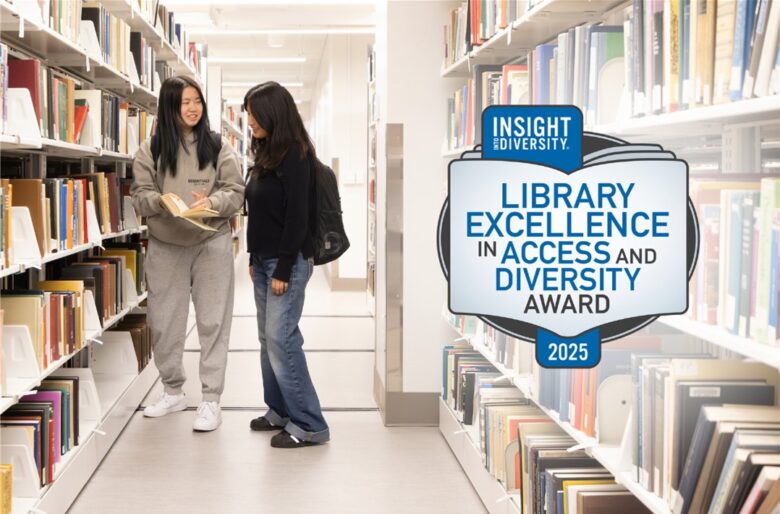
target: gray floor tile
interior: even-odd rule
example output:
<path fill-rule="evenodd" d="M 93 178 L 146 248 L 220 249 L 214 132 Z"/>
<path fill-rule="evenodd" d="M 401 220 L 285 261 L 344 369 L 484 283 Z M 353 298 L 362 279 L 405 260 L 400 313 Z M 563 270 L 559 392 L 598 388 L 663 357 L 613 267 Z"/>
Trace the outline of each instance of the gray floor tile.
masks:
<path fill-rule="evenodd" d="M 486 512 L 437 428 L 384 428 L 378 413 L 327 413 L 333 440 L 325 446 L 279 451 L 268 446 L 272 433 L 252 433 L 247 424 L 256 413 L 225 412 L 223 426 L 213 433 L 192 433 L 191 425 L 195 412 L 187 411 L 156 419 L 144 419 L 138 412 L 70 511 L 74 514 L 112 513 L 199 514 L 261 512 L 287 514 L 332 513 L 426 513 L 468 514 Z"/>

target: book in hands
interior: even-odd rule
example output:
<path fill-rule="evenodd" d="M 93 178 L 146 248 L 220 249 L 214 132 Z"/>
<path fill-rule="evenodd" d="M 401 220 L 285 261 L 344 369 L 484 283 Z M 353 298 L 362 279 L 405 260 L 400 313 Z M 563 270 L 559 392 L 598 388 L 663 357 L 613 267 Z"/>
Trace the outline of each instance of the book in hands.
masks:
<path fill-rule="evenodd" d="M 167 193 L 161 196 L 161 200 L 164 207 L 175 217 L 182 218 L 204 230 L 211 231 L 216 231 L 216 229 L 205 224 L 199 219 L 206 218 L 218 217 L 219 213 L 215 210 L 201 207 L 199 208 L 191 208 L 177 195 L 173 193 Z"/>

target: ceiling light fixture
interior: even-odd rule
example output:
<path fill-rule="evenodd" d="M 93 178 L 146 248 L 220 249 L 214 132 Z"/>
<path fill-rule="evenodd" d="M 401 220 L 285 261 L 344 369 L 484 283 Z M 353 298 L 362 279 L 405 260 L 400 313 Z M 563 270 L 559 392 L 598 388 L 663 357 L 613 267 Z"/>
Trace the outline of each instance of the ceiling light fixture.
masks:
<path fill-rule="evenodd" d="M 301 29 L 248 29 L 244 30 L 240 29 L 199 29 L 195 27 L 188 30 L 188 34 L 192 36 L 202 36 L 206 35 L 215 36 L 246 36 L 269 35 L 335 35 L 366 34 L 374 34 L 377 30 L 372 26 L 363 26 L 359 27 L 339 27 L 323 28 Z"/>
<path fill-rule="evenodd" d="M 227 6 L 244 6 L 289 5 L 293 4 L 297 5 L 316 6 L 328 7 L 342 5 L 374 5 L 376 0 L 224 0 L 218 4 L 222 7 Z M 214 4 L 214 0 L 161 0 L 161 4 L 169 7 L 176 6 L 209 6 Z"/>
<path fill-rule="evenodd" d="M 260 81 L 256 82 L 223 82 L 222 85 L 224 87 L 252 87 L 262 82 Z M 280 85 L 287 88 L 301 87 L 305 86 L 303 82 L 280 82 Z"/>
<path fill-rule="evenodd" d="M 275 57 L 209 57 L 209 64 L 221 64 L 244 63 L 264 64 L 299 63 L 307 62 L 305 57 L 283 57 L 279 58 Z"/>

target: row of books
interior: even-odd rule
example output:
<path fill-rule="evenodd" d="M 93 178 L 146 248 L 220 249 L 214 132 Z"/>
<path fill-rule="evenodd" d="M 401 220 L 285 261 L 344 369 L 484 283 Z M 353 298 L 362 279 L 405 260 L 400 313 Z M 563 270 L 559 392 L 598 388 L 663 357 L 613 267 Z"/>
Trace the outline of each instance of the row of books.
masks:
<path fill-rule="evenodd" d="M 161 84 L 159 75 L 155 76 L 157 59 L 157 53 L 155 49 L 149 45 L 147 41 L 140 32 L 131 32 L 130 37 L 130 48 L 140 84 L 155 92 L 159 91 Z"/>
<path fill-rule="evenodd" d="M 39 484 L 42 487 L 54 482 L 55 473 L 64 457 L 78 445 L 85 434 L 80 434 L 80 405 L 79 376 L 59 375 L 44 379 L 34 394 L 26 395 L 20 398 L 18 403 L 7 410 L 0 419 L 0 433 L 3 444 L 26 445 L 34 459 L 38 474 Z"/>
<path fill-rule="evenodd" d="M 241 109 L 236 106 L 230 105 L 227 104 L 227 101 L 223 101 L 223 107 L 222 111 L 225 117 L 232 125 L 236 127 L 243 132 L 244 123 Z"/>
<path fill-rule="evenodd" d="M 529 0 L 471 0 L 462 3 L 458 8 L 450 10 L 450 18 L 444 28 L 445 47 L 444 68 L 449 67 L 468 54 L 474 47 L 482 44 L 525 14 L 529 7 Z"/>
<path fill-rule="evenodd" d="M 78 44 L 80 40 L 82 12 L 82 0 L 51 0 L 35 2 L 31 2 L 23 0 L 11 0 L 10 3 L 17 5 L 22 13 L 38 21 L 41 21 L 43 25 L 55 31 L 71 41 Z"/>
<path fill-rule="evenodd" d="M 557 370 L 539 368 L 531 359 L 524 365 L 512 366 L 503 349 L 489 335 L 489 328 L 469 317 L 454 317 L 455 328 L 468 335 L 497 361 L 524 376 L 524 367 L 531 363 L 531 389 L 533 401 L 548 411 L 554 411 L 559 422 L 568 423 L 585 436 L 605 440 L 605 432 L 615 432 L 614 424 L 631 420 L 625 431 L 631 442 L 631 458 L 635 481 L 666 500 L 675 513 L 712 512 L 739 512 L 747 504 L 752 508 L 741 512 L 755 512 L 777 478 L 777 469 L 767 469 L 768 478 L 760 479 L 764 467 L 780 465 L 780 412 L 777 401 L 779 376 L 777 370 L 759 363 L 719 359 L 712 356 L 701 342 L 682 336 L 635 335 L 603 346 L 601 364 L 589 370 Z M 512 387 L 507 392 L 494 392 L 514 385 L 510 381 L 496 379 L 501 375 L 471 347 L 461 345 L 445 349 L 443 395 L 452 409 L 462 413 L 462 421 L 467 426 L 478 421 L 481 400 L 475 392 L 487 387 L 487 395 L 522 397 L 520 390 Z M 744 447 L 757 438 L 764 443 L 776 441 L 759 452 L 774 453 L 773 457 L 751 457 Z M 734 443 L 732 439 L 735 430 L 775 430 L 768 440 L 752 433 Z M 616 391 L 608 389 L 611 377 L 622 377 L 633 385 Z M 728 459 L 736 460 L 740 471 L 734 475 Z M 633 415 L 626 417 L 624 403 L 632 406 Z M 608 418 L 599 419 L 599 412 L 607 413 Z M 466 360 L 455 362 L 461 352 Z M 716 423 L 729 422 L 716 430 Z M 599 405 L 601 398 L 609 403 Z"/>
<path fill-rule="evenodd" d="M 22 396 L 17 404 L 11 407 L 0 416 L 0 439 L 3 445 L 21 445 L 26 446 L 36 467 L 40 486 L 44 486 L 53 482 L 64 456 L 75 449 L 88 434 L 82 431 L 81 411 L 86 400 L 80 396 L 80 381 L 93 379 L 99 374 L 84 369 L 92 358 L 91 348 L 85 348 L 64 366 L 42 381 L 33 394 Z M 145 368 L 151 360 L 151 337 L 145 314 L 129 314 L 113 331 L 130 333 L 138 363 L 139 372 Z M 10 470 L 10 463 L 1 463 L 0 468 L 0 479 L 4 485 L 7 478 L 5 473 Z M 10 488 L 3 488 L 3 501 L 10 501 L 12 493 Z"/>
<path fill-rule="evenodd" d="M 198 43 L 190 42 L 187 46 L 187 61 L 198 76 L 204 77 L 206 71 L 205 58 L 207 54 L 207 45 L 203 43 Z"/>
<path fill-rule="evenodd" d="M 137 217 L 133 220 L 125 219 L 125 202 L 128 202 L 130 179 L 119 179 L 115 172 L 96 172 L 91 174 L 73 175 L 69 177 L 40 179 L 1 179 L 0 184 L 11 205 L 28 208 L 32 219 L 34 234 L 42 256 L 59 251 L 68 250 L 105 235 L 122 231 L 127 223 L 137 223 Z M 94 208 L 99 233 L 91 234 L 90 219 L 91 206 Z M 10 253 L 8 261 L 12 261 L 12 246 L 8 246 Z"/>
<path fill-rule="evenodd" d="M 780 178 L 766 178 L 750 181 L 739 175 L 726 175 L 716 180 L 692 180 L 690 193 L 698 214 L 701 231 L 701 239 L 699 263 L 689 289 L 691 310 L 691 317 L 706 323 L 720 325 L 732 333 L 764 343 L 778 346 L 778 324 L 780 297 L 780 267 Z"/>
<path fill-rule="evenodd" d="M 27 326 L 30 332 L 39 370 L 45 370 L 53 363 L 80 350 L 86 343 L 86 308 L 85 291 L 91 291 L 101 326 L 107 320 L 116 315 L 128 305 L 128 293 L 125 282 L 125 270 L 130 270 L 134 281 L 139 277 L 139 259 L 144 255 L 140 250 L 124 248 L 109 248 L 100 254 L 84 258 L 79 262 L 60 263 L 52 274 L 57 279 L 38 282 L 37 289 L 23 289 L 3 290 L 0 305 L 4 311 L 4 320 L 6 324 Z"/>
<path fill-rule="evenodd" d="M 637 482 L 664 499 L 673 507 L 684 508 L 682 512 L 703 512 L 720 497 L 732 497 L 732 507 L 738 510 L 753 482 L 746 478 L 723 487 L 719 492 L 714 488 L 721 478 L 720 465 L 702 467 L 702 452 L 709 447 L 710 440 L 700 442 L 706 448 L 693 448 L 692 442 L 702 407 L 738 404 L 771 406 L 765 410 L 750 410 L 755 417 L 748 421 L 773 419 L 780 423 L 780 411 L 776 406 L 777 371 L 761 364 L 711 358 L 709 354 L 672 354 L 645 344 L 632 348 L 617 349 L 610 347 L 604 348 L 601 364 L 593 370 L 557 371 L 539 370 L 539 403 L 548 409 L 558 412 L 560 418 L 590 437 L 599 435 L 593 428 L 600 420 L 589 421 L 597 409 L 610 412 L 605 406 L 596 406 L 596 398 L 605 398 L 598 393 L 610 376 L 631 374 L 634 394 L 631 433 L 633 465 Z M 695 508 L 688 510 L 696 488 L 700 491 Z M 726 452 L 713 453 L 716 462 L 722 462 Z M 681 485 L 682 476 L 688 477 L 686 484 Z"/>
<path fill-rule="evenodd" d="M 159 0 L 131 0 L 138 6 L 140 14 L 148 21 L 152 24 L 154 23 L 154 20 L 157 13 L 157 7 L 159 4 Z"/>
<path fill-rule="evenodd" d="M 176 50 L 181 58 L 187 62 L 193 63 L 189 56 L 191 50 L 189 37 L 182 24 L 176 22 L 175 16 L 173 12 L 169 11 L 167 7 L 163 5 L 159 5 L 158 10 L 158 21 L 161 25 L 164 39 Z"/>
<path fill-rule="evenodd" d="M 778 53 L 780 18 L 780 4 L 766 0 L 668 0 L 664 2 L 637 1 L 625 11 L 623 23 L 626 53 L 626 84 L 634 115 L 652 114 L 732 101 L 777 93 L 780 68 Z"/>
<path fill-rule="evenodd" d="M 508 493 L 518 493 L 521 498 L 523 512 L 544 513 L 595 513 L 650 512 L 624 487 L 616 484 L 613 476 L 583 450 L 570 451 L 576 442 L 510 383 L 498 380 L 500 373 L 478 352 L 468 345 L 459 344 L 445 347 L 443 352 L 445 376 L 442 394 L 444 399 L 462 420 L 467 432 L 481 452 L 484 466 L 490 474 L 503 484 Z"/>
<path fill-rule="evenodd" d="M 478 65 L 473 67 L 471 79 L 449 99 L 447 144 L 453 149 L 479 142 L 482 109 L 495 104 L 572 104 L 581 107 L 587 125 L 605 124 L 633 117 L 780 93 L 780 4 L 773 2 L 695 0 L 637 1 L 624 11 L 625 19 L 622 25 L 582 24 L 558 35 L 555 40 L 538 46 L 526 55 L 517 55 L 517 61 L 506 65 Z M 717 33 L 718 56 L 716 60 L 707 57 L 716 46 L 716 30 L 704 30 L 714 22 L 717 11 L 720 24 Z M 755 14 L 757 20 L 752 25 L 734 14 L 747 16 Z M 698 12 L 703 14 L 674 17 L 679 8 L 683 12 Z M 674 36 L 675 42 L 664 40 L 664 34 Z M 669 26 L 664 33 L 664 23 Z"/>
<path fill-rule="evenodd" d="M 236 134 L 223 126 L 222 132 L 222 136 L 228 143 L 239 155 L 243 155 L 244 143 L 244 139 L 239 137 L 235 135 Z"/>
<path fill-rule="evenodd" d="M 77 89 L 77 80 L 54 71 L 36 59 L 10 59 L 2 72 L 7 75 L 9 87 L 28 89 L 42 137 L 128 154 L 132 154 L 146 137 L 151 134 L 155 116 L 132 106 L 116 95 L 97 89 Z M 12 117 L 22 113 L 9 112 Z"/>
<path fill-rule="evenodd" d="M 113 14 L 97 1 L 95 6 L 82 6 L 80 18 L 93 24 L 99 41 L 103 62 L 111 65 L 124 75 L 129 76 L 131 67 L 129 56 L 131 52 L 131 28 L 125 21 Z M 76 0 L 76 4 L 81 3 Z"/>

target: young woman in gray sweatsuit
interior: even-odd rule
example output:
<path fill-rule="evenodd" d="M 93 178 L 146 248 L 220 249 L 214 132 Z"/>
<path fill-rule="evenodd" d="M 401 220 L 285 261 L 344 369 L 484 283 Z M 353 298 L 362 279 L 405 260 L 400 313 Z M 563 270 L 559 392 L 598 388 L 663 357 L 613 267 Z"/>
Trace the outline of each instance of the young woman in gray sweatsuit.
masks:
<path fill-rule="evenodd" d="M 221 422 L 219 400 L 223 390 L 233 306 L 234 280 L 232 241 L 229 219 L 242 206 L 244 187 L 237 156 L 231 147 L 210 130 L 204 97 L 197 83 L 185 76 L 166 79 L 161 88 L 155 134 L 139 148 L 133 166 L 132 200 L 136 211 L 147 218 L 149 236 L 145 267 L 146 280 L 149 294 L 147 320 L 152 336 L 154 359 L 164 385 L 164 393 L 158 402 L 147 407 L 143 413 L 148 417 L 158 417 L 185 409 L 187 405 L 182 389 L 186 378 L 182 361 L 190 296 L 194 304 L 201 349 L 200 372 L 203 399 L 193 426 L 196 431 L 215 430 Z M 219 216 L 200 220 L 216 231 L 207 231 L 181 218 L 174 217 L 162 204 L 160 195 L 173 192 L 191 207 L 200 206 L 216 210 Z"/>

